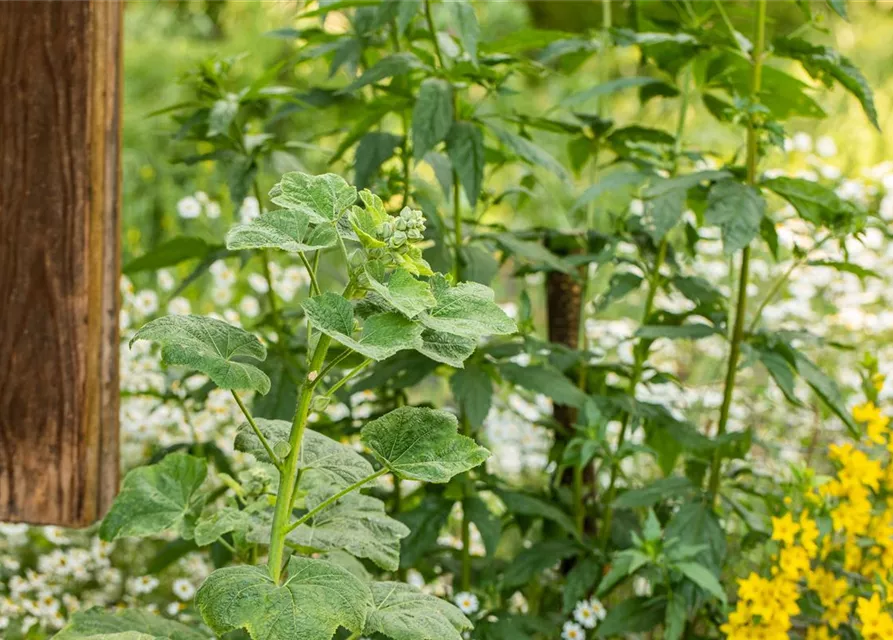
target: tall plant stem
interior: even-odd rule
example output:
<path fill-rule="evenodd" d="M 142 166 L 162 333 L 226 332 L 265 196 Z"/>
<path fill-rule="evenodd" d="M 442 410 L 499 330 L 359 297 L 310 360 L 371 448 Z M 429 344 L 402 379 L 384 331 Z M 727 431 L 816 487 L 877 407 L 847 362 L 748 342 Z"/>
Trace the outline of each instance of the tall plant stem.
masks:
<path fill-rule="evenodd" d="M 745 321 L 747 302 L 747 289 L 751 249 L 749 245 L 742 250 L 740 266 L 736 310 L 724 390 L 716 436 L 721 438 L 726 432 L 736 379 L 738 362 L 745 331 Z M 763 59 L 765 47 L 767 0 L 757 0 L 757 14 L 755 20 L 755 41 L 752 56 L 752 68 L 750 97 L 752 105 L 757 102 L 761 86 Z M 759 156 L 757 125 L 752 114 L 747 123 L 747 141 L 746 180 L 749 185 L 755 185 L 757 181 L 757 167 Z M 712 462 L 709 484 L 709 493 L 711 504 L 715 504 L 719 489 L 722 458 L 718 447 Z"/>
<path fill-rule="evenodd" d="M 679 110 L 677 121 L 673 163 L 671 174 L 675 176 L 678 171 L 678 165 L 683 147 L 682 141 L 690 98 L 690 87 L 691 75 L 690 70 L 683 73 Z M 660 286 L 660 270 L 665 262 L 668 249 L 668 241 L 665 236 L 659 244 L 654 263 L 648 277 L 648 291 L 642 317 L 642 324 L 646 324 L 653 311 L 655 298 Z M 619 465 L 612 461 L 608 490 L 606 496 L 605 513 L 600 533 L 601 545 L 605 549 L 610 538 L 610 530 L 613 519 L 613 502 L 616 495 L 616 483 L 619 470 Z M 634 398 L 638 384 L 641 380 L 648 354 L 648 349 L 638 348 L 635 353 L 634 363 L 628 387 L 628 394 Z M 618 452 L 625 442 L 631 418 L 630 414 L 624 414 L 617 443 Z"/>
<path fill-rule="evenodd" d="M 278 584 L 281 576 L 286 536 L 288 531 L 298 477 L 298 464 L 308 415 L 316 383 L 320 379 L 318 374 L 325 360 L 332 339 L 325 334 L 321 334 L 308 366 L 309 373 L 317 372 L 317 376 L 311 380 L 309 375 L 303 382 L 300 389 L 295 413 L 289 439 L 289 453 L 280 476 L 279 488 L 277 492 L 268 558 L 268 571 L 274 583 Z M 345 289 L 343 296 L 349 298 L 353 292 L 354 285 L 352 280 Z"/>
<path fill-rule="evenodd" d="M 424 10 L 426 22 L 430 33 L 436 57 L 441 68 L 445 68 L 442 52 L 438 41 L 431 8 L 431 0 L 424 0 Z"/>

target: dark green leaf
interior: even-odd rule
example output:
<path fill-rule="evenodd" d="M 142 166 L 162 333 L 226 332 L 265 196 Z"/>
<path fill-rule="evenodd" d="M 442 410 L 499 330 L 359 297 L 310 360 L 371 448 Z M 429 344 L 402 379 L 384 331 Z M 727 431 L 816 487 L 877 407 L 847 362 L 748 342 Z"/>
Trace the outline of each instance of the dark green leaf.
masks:
<path fill-rule="evenodd" d="M 620 508 L 650 507 L 667 498 L 677 498 L 687 494 L 692 487 L 688 479 L 683 477 L 670 477 L 656 480 L 646 487 L 627 491 L 621 494 L 615 501 L 615 507 Z"/>
<path fill-rule="evenodd" d="M 587 395 L 582 391 L 558 370 L 546 365 L 521 366 L 513 363 L 504 363 L 499 365 L 500 370 L 507 381 L 531 391 L 545 395 L 553 399 L 556 404 L 582 408 L 586 401 Z"/>
<path fill-rule="evenodd" d="M 483 136 L 479 127 L 475 123 L 464 121 L 458 121 L 453 124 L 447 139 L 447 152 L 453 167 L 457 174 L 470 205 L 474 207 L 480 194 L 485 162 Z"/>
<path fill-rule="evenodd" d="M 472 365 L 462 370 L 456 371 L 450 379 L 450 384 L 454 397 L 463 417 L 474 427 L 481 427 L 490 410 L 493 393 L 493 383 L 489 376 L 480 366 Z"/>
<path fill-rule="evenodd" d="M 732 254 L 744 248 L 758 235 L 765 210 L 765 202 L 758 192 L 753 188 L 732 180 L 723 180 L 713 185 L 709 192 L 705 219 L 707 223 L 718 225 L 722 234 L 724 253 Z"/>
<path fill-rule="evenodd" d="M 155 271 L 167 267 L 174 266 L 187 260 L 204 258 L 213 250 L 220 248 L 210 245 L 201 238 L 190 236 L 179 236 L 161 244 L 139 257 L 132 260 L 123 267 L 123 273 L 130 274 L 146 271 Z"/>
<path fill-rule="evenodd" d="M 664 620 L 665 604 L 663 598 L 654 598 L 634 597 L 622 601 L 609 609 L 606 618 L 597 626 L 595 636 L 597 638 L 607 638 L 629 634 L 649 632 Z"/>
<path fill-rule="evenodd" d="M 393 156 L 396 148 L 403 141 L 400 137 L 390 133 L 376 131 L 368 133 L 361 139 L 356 151 L 355 162 L 355 182 L 358 188 L 362 189 L 368 186 L 379 170 L 382 164 Z"/>
<path fill-rule="evenodd" d="M 422 82 L 412 115 L 413 155 L 417 160 L 421 158 L 438 143 L 445 139 L 453 124 L 453 112 L 452 87 L 445 80 L 430 78 Z"/>

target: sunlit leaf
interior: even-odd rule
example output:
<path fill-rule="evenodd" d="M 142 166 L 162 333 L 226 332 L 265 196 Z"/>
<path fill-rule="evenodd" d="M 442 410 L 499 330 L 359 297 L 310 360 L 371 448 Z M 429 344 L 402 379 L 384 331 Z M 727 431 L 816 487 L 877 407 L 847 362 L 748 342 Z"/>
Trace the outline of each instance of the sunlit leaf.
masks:
<path fill-rule="evenodd" d="M 270 193 L 272 203 L 287 209 L 297 211 L 306 215 L 312 223 L 319 224 L 336 221 L 343 215 L 348 208 L 356 202 L 357 196 L 356 188 L 347 184 L 343 178 L 332 173 L 315 176 L 299 172 L 291 172 L 283 175 L 279 183 L 274 186 Z"/>
<path fill-rule="evenodd" d="M 288 562 L 284 581 L 280 586 L 273 582 L 265 567 L 247 566 L 226 567 L 213 572 L 201 586 L 195 597 L 195 605 L 205 622 L 216 634 L 221 635 L 240 629 L 246 630 L 253 640 L 330 640 L 340 626 L 352 631 L 362 631 L 365 625 L 367 614 L 373 605 L 370 590 L 361 580 L 345 569 L 328 561 L 292 556 Z"/>
<path fill-rule="evenodd" d="M 489 457 L 489 452 L 475 443 L 472 439 L 458 434 L 458 419 L 448 412 L 416 407 L 400 407 L 365 425 L 361 430 L 362 440 L 380 462 L 402 478 L 438 483 L 446 482 L 454 476 L 479 465 Z"/>
<path fill-rule="evenodd" d="M 151 321 L 138 330 L 130 341 L 131 346 L 136 340 L 148 340 L 160 344 L 162 359 L 167 364 L 185 366 L 207 374 L 217 386 L 224 389 L 251 389 L 264 394 L 270 390 L 270 379 L 259 369 L 253 365 L 238 361 L 233 358 L 243 357 L 265 360 L 267 350 L 257 337 L 244 330 L 217 319 L 191 315 L 170 315 Z"/>
<path fill-rule="evenodd" d="M 407 584 L 398 582 L 376 582 L 371 584 L 374 606 L 368 616 L 365 631 L 369 635 L 378 633 L 395 640 L 462 640 L 461 632 L 472 628 L 471 622 L 453 605 L 434 596 L 426 594 Z"/>

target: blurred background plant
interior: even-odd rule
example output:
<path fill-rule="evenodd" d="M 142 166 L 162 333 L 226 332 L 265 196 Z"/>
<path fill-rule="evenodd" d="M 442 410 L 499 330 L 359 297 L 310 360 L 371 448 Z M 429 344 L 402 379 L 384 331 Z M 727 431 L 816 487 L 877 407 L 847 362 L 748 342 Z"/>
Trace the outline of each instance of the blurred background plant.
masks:
<path fill-rule="evenodd" d="M 349 386 L 317 419 L 348 442 L 361 422 L 402 403 L 451 402 L 467 427 L 495 453 L 484 472 L 435 490 L 384 482 L 377 490 L 414 533 L 404 542 L 399 577 L 453 600 L 478 624 L 472 638 L 611 637 L 662 629 L 657 637 L 716 637 L 728 610 L 713 583 L 769 566 L 769 517 L 780 512 L 792 464 L 831 470 L 823 449 L 853 426 L 846 398 L 862 384 L 859 362 L 866 351 L 890 363 L 893 162 L 888 161 L 893 82 L 886 72 L 893 3 L 770 2 L 766 23 L 770 49 L 785 55 L 777 36 L 798 36 L 839 50 L 859 68 L 874 91 L 873 107 L 857 84 L 828 89 L 793 62 L 776 58 L 771 66 L 792 76 L 770 78 L 762 112 L 748 100 L 755 2 L 607 2 L 343 3 L 131 2 L 126 11 L 123 335 L 163 313 L 215 313 L 285 346 L 265 364 L 275 390 L 253 401 L 256 416 L 289 419 L 304 345 L 288 333 L 290 308 L 310 291 L 304 265 L 227 251 L 220 240 L 232 225 L 261 215 L 268 191 L 284 171 L 337 172 L 381 193 L 392 210 L 408 201 L 425 211 L 431 245 L 425 256 L 436 269 L 493 285 L 498 300 L 522 327 L 521 338 L 493 342 L 457 373 L 418 356 L 394 359 Z M 0 628 L 11 639 L 51 636 L 73 612 L 92 606 L 138 605 L 198 626 L 191 596 L 208 572 L 231 561 L 225 543 L 201 553 L 189 541 L 162 538 L 149 546 L 101 543 L 90 533 L 2 524 Z M 122 424 L 127 468 L 181 447 L 211 458 L 218 470 L 235 476 L 245 461 L 231 447 L 239 413 L 229 396 L 208 390 L 204 379 L 163 369 L 151 348 L 122 349 Z M 733 400 L 726 407 L 721 446 L 708 444 L 721 418 L 740 261 L 724 252 L 720 228 L 703 225 L 709 185 L 744 176 L 748 120 L 759 121 L 762 179 L 792 178 L 820 185 L 824 201 L 846 220 L 804 219 L 802 202 L 769 199 L 771 228 L 750 257 L 744 295 L 750 302 Z M 659 232 L 634 225 L 651 217 L 662 181 L 698 172 L 677 227 Z M 711 465 L 723 479 L 717 517 L 709 506 Z M 708 329 L 685 329 L 692 308 L 711 323 Z M 641 405 L 592 403 L 586 397 L 637 399 Z M 816 364 L 803 365 L 794 346 Z"/>

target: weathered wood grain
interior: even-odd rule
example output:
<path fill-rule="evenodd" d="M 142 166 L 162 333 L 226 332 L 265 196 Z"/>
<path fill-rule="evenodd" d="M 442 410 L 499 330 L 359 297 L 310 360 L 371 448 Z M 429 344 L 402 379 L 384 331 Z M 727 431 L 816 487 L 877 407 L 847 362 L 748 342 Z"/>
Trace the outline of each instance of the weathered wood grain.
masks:
<path fill-rule="evenodd" d="M 30 1 L 0 2 L 0 520 L 84 526 L 102 516 L 118 486 L 118 250 L 120 181 L 119 173 L 121 20 L 122 3 L 115 1 L 50 2 Z"/>

